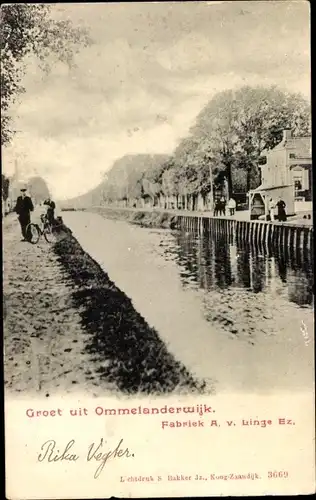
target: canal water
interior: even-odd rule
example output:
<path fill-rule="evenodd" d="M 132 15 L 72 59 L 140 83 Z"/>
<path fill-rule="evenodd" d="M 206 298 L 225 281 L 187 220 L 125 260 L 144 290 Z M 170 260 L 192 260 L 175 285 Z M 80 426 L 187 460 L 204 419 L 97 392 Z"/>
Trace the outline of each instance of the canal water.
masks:
<path fill-rule="evenodd" d="M 63 218 L 85 250 L 97 261 L 119 288 L 129 296 L 138 312 L 155 328 L 170 350 L 195 376 L 206 381 L 210 389 L 215 393 L 242 392 L 270 393 L 280 391 L 312 390 L 314 377 L 313 372 L 314 319 L 313 264 L 311 255 L 304 255 L 300 252 L 272 252 L 243 244 L 237 247 L 232 241 L 222 238 L 138 227 L 125 222 L 106 219 L 96 213 L 78 212 L 64 212 Z"/>

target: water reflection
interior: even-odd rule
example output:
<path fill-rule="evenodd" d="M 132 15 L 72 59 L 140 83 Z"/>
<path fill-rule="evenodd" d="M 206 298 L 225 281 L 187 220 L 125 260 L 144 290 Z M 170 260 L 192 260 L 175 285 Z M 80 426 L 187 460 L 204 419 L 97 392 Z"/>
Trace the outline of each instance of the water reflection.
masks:
<path fill-rule="evenodd" d="M 184 286 L 194 286 L 208 291 L 216 289 L 224 291 L 233 288 L 247 289 L 251 293 L 256 294 L 261 292 L 269 295 L 282 294 L 289 301 L 301 306 L 313 306 L 313 261 L 312 254 L 304 253 L 299 249 L 295 251 L 288 249 L 273 249 L 254 245 L 229 242 L 227 238 L 209 235 L 201 237 L 195 234 L 175 233 L 174 236 L 176 245 L 172 250 L 173 255 L 180 267 L 180 276 Z"/>

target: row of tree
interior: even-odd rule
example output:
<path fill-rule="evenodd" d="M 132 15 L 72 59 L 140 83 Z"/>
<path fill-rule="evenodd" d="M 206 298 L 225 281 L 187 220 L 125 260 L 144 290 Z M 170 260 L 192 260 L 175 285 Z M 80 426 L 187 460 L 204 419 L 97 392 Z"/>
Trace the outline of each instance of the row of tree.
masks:
<path fill-rule="evenodd" d="M 51 197 L 50 192 L 48 187 L 44 179 L 39 176 L 34 176 L 30 178 L 26 183 L 19 183 L 18 181 L 14 181 L 5 175 L 1 174 L 2 199 L 4 203 L 9 199 L 14 203 L 16 202 L 16 198 L 20 195 L 20 189 L 22 186 L 27 188 L 27 190 L 32 199 L 35 204 L 42 203 L 46 199 Z"/>
<path fill-rule="evenodd" d="M 204 200 L 211 197 L 213 188 L 221 190 L 225 184 L 229 195 L 237 191 L 246 191 L 257 186 L 260 181 L 259 168 L 261 153 L 274 147 L 282 138 L 282 130 L 291 128 L 294 135 L 305 135 L 310 133 L 310 105 L 302 96 L 284 92 L 275 87 L 270 88 L 258 87 L 244 87 L 237 90 L 228 90 L 217 94 L 205 107 L 198 116 L 189 136 L 181 141 L 171 157 L 162 160 L 151 162 L 145 168 L 131 169 L 127 175 L 120 178 L 110 172 L 103 194 L 105 202 L 127 202 L 135 204 L 140 200 L 150 199 L 152 204 L 163 204 L 165 199 L 173 198 L 177 204 L 179 196 L 184 207 L 190 202 L 193 206 L 197 198 Z M 22 84 L 28 54 L 35 54 L 46 72 L 50 70 L 49 63 L 52 56 L 69 65 L 74 64 L 74 53 L 92 42 L 88 32 L 73 26 L 70 21 L 59 21 L 53 18 L 50 5 L 41 4 L 15 4 L 2 5 L 0 14 L 1 42 L 1 141 L 3 146 L 9 143 L 14 132 L 10 118 L 10 105 L 25 91 Z"/>
<path fill-rule="evenodd" d="M 226 185 L 226 194 L 230 196 L 237 192 L 247 192 L 260 184 L 260 164 L 262 160 L 262 153 L 273 148 L 281 141 L 284 129 L 291 129 L 294 136 L 305 136 L 310 134 L 311 130 L 310 104 L 301 95 L 285 92 L 275 87 L 252 87 L 246 86 L 236 90 L 227 90 L 216 94 L 200 113 L 190 131 L 190 135 L 182 140 L 172 155 L 168 159 L 153 166 L 149 165 L 145 172 L 136 172 L 127 179 L 124 185 L 115 183 L 110 174 L 104 192 L 104 201 L 108 203 L 124 201 L 128 204 L 135 204 L 136 200 L 151 200 L 152 205 L 166 204 L 166 199 L 172 198 L 172 203 L 186 207 L 194 208 L 197 200 L 201 199 L 204 206 L 211 192 L 222 191 Z"/>

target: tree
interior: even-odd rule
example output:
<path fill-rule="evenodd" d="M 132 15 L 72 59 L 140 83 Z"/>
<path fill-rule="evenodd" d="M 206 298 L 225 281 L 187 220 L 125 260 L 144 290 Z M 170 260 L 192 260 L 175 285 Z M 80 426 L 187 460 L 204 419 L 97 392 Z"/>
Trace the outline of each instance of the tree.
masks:
<path fill-rule="evenodd" d="M 303 97 L 298 94 L 292 94 L 284 92 L 274 87 L 268 89 L 264 88 L 257 88 L 245 87 L 235 94 L 239 105 L 238 121 L 237 119 L 236 132 L 239 144 L 239 164 L 247 173 L 247 191 L 254 187 L 256 177 L 259 178 L 259 171 L 258 166 L 261 153 L 265 150 L 271 149 L 281 142 L 284 129 L 291 129 L 294 136 L 300 136 L 310 134 L 311 119 L 310 114 L 310 105 Z"/>
<path fill-rule="evenodd" d="M 3 201 L 6 201 L 8 199 L 9 193 L 10 179 L 8 178 L 3 174 L 2 175 L 2 197 Z"/>
<path fill-rule="evenodd" d="M 245 193 L 247 188 L 247 172 L 244 170 L 240 168 L 234 168 L 232 172 L 232 177 L 233 193 Z"/>
<path fill-rule="evenodd" d="M 81 47 L 90 44 L 91 40 L 87 32 L 81 28 L 73 27 L 69 20 L 54 20 L 51 14 L 51 6 L 44 4 L 23 4 L 16 3 L 1 6 L 0 19 L 1 73 L 1 145 L 8 144 L 14 132 L 11 128 L 9 110 L 10 106 L 24 90 L 21 82 L 26 69 L 26 57 L 30 54 L 37 55 L 43 70 L 49 71 L 49 56 L 53 55 L 59 60 L 71 66 L 74 62 L 74 55 Z"/>
<path fill-rule="evenodd" d="M 235 159 L 235 155 L 237 150 L 238 140 L 236 133 L 235 126 L 237 114 L 237 106 L 233 96 L 233 90 L 227 90 L 216 94 L 213 98 L 198 116 L 195 125 L 191 128 L 191 133 L 198 137 L 202 147 L 207 153 L 206 157 L 208 157 L 212 168 L 215 174 L 215 181 L 219 181 L 223 182 L 225 176 L 227 180 L 229 195 L 231 194 L 232 188 L 231 174 Z"/>
<path fill-rule="evenodd" d="M 178 193 L 178 179 L 176 166 L 173 157 L 164 163 L 162 177 L 162 191 L 165 196 L 170 196 Z"/>
<path fill-rule="evenodd" d="M 27 184 L 28 190 L 30 194 L 35 203 L 43 202 L 45 199 L 50 198 L 50 193 L 47 185 L 43 178 L 39 177 L 40 176 L 37 176 L 30 178 Z"/>
<path fill-rule="evenodd" d="M 296 136 L 309 134 L 311 125 L 310 104 L 300 95 L 285 92 L 275 87 L 251 87 L 245 86 L 236 91 L 228 90 L 217 94 L 200 113 L 191 132 L 202 143 L 209 143 L 216 154 L 218 163 L 224 166 L 228 183 L 229 197 L 232 191 L 232 169 L 241 168 L 247 172 L 247 192 L 251 186 L 251 181 L 258 177 L 258 164 L 261 153 L 266 149 L 273 149 L 282 139 L 282 133 L 284 129 L 291 129 Z"/>

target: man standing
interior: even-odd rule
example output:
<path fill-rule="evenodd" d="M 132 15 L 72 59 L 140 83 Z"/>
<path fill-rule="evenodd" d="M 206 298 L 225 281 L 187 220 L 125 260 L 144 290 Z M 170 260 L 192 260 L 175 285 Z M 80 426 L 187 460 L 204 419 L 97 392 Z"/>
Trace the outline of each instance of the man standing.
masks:
<path fill-rule="evenodd" d="M 15 206 L 15 211 L 18 215 L 18 217 L 21 227 L 22 237 L 23 237 L 22 241 L 26 241 L 27 239 L 26 229 L 28 224 L 31 222 L 30 213 L 34 208 L 32 201 L 30 197 L 26 195 L 26 188 L 21 188 L 21 195 L 17 199 L 16 208 Z"/>

